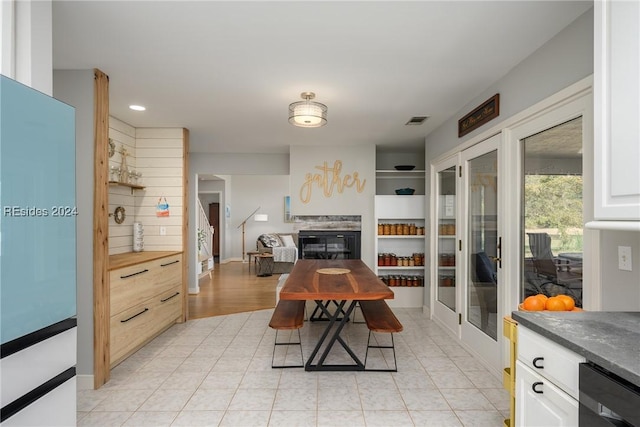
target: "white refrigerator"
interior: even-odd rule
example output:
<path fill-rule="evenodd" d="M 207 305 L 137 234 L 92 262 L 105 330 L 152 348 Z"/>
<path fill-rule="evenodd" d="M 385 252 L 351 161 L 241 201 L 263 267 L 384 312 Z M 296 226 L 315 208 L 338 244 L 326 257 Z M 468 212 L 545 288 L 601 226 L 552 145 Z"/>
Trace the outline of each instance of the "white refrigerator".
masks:
<path fill-rule="evenodd" d="M 76 425 L 76 396 L 76 218 L 78 213 L 75 204 L 75 112 L 74 108 L 4 76 L 0 76 L 0 397 L 1 404 L 0 425 L 5 426 L 63 426 Z"/>

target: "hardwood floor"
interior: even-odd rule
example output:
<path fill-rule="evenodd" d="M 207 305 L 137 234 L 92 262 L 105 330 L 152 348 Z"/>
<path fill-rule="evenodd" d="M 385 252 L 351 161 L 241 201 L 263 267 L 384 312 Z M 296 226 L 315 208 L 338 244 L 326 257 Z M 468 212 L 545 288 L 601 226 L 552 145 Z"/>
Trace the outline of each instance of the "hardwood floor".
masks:
<path fill-rule="evenodd" d="M 200 293 L 196 295 L 189 295 L 189 319 L 193 319 L 273 308 L 275 304 L 275 291 L 280 274 L 267 277 L 257 277 L 253 264 L 249 272 L 249 264 L 240 262 L 231 262 L 223 264 L 216 264 L 211 279 L 206 276 L 200 280 Z"/>

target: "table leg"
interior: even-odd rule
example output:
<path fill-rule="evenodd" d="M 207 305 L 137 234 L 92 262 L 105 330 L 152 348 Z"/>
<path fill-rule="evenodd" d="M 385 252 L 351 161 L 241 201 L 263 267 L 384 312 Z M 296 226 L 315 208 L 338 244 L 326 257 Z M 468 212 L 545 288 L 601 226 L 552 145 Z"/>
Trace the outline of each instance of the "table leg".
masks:
<path fill-rule="evenodd" d="M 328 306 L 332 303 L 337 307 L 337 311 L 345 315 L 344 309 L 340 308 L 340 304 L 334 300 L 327 300 L 325 304 L 320 303 L 316 305 L 310 317 L 310 321 L 328 321 L 330 317 L 324 317 L 324 313 L 322 308 L 321 307 L 323 304 L 325 310 L 324 311 L 328 311 Z M 340 317 L 335 320 L 342 320 Z M 320 312 L 319 315 L 316 313 Z"/>
<path fill-rule="evenodd" d="M 364 364 L 350 348 L 340 335 L 342 330 L 346 324 L 358 301 L 351 301 L 346 311 L 344 311 L 345 299 L 338 304 L 338 308 L 332 315 L 322 301 L 317 299 L 316 303 L 323 313 L 328 317 L 329 321 L 325 330 L 321 336 L 313 351 L 305 364 L 305 371 L 359 371 L 364 370 Z M 337 340 L 353 360 L 355 364 L 335 365 L 331 365 L 323 363 Z M 313 361 L 320 350 L 323 344 L 328 337 L 330 338 L 326 346 L 316 365 Z M 330 332 L 334 325 L 340 319 L 340 321 L 331 336 L 329 337 Z M 339 317 L 340 313 L 344 313 L 341 319 Z"/>

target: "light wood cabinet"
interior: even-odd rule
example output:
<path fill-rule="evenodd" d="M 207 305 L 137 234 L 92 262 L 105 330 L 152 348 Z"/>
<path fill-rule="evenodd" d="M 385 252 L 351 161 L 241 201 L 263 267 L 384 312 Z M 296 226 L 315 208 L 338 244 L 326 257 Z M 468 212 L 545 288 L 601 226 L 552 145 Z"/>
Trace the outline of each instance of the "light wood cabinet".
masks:
<path fill-rule="evenodd" d="M 133 254 L 121 254 L 112 256 L 110 275 L 110 317 L 109 327 L 111 367 L 115 366 L 131 354 L 181 318 L 183 306 L 182 265 L 182 254 L 178 252 L 144 252 Z"/>

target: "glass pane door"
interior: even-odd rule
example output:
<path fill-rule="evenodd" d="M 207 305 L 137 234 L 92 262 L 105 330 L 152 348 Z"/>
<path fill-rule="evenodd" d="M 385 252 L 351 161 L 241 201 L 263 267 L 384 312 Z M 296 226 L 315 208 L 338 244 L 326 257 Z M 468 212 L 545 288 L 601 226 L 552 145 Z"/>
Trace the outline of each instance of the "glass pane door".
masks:
<path fill-rule="evenodd" d="M 462 152 L 462 161 L 463 222 L 459 234 L 463 243 L 459 259 L 461 306 L 461 339 L 477 354 L 497 370 L 501 369 L 501 336 L 498 332 L 504 309 L 499 302 L 503 293 L 499 281 L 501 270 L 500 205 L 499 149 L 501 142 L 501 135 L 497 135 Z"/>
<path fill-rule="evenodd" d="M 438 192 L 439 196 L 438 205 L 437 234 L 438 232 L 437 247 L 437 292 L 436 296 L 437 300 L 452 311 L 456 312 L 456 259 L 455 255 L 456 249 L 456 171 L 457 167 L 454 165 L 438 173 Z"/>
<path fill-rule="evenodd" d="M 469 161 L 468 166 L 469 181 L 467 202 L 468 206 L 468 270 L 466 296 L 467 321 L 483 333 L 495 340 L 497 339 L 497 264 L 499 260 L 499 246 L 497 228 L 498 200 L 497 151 L 492 151 Z"/>

